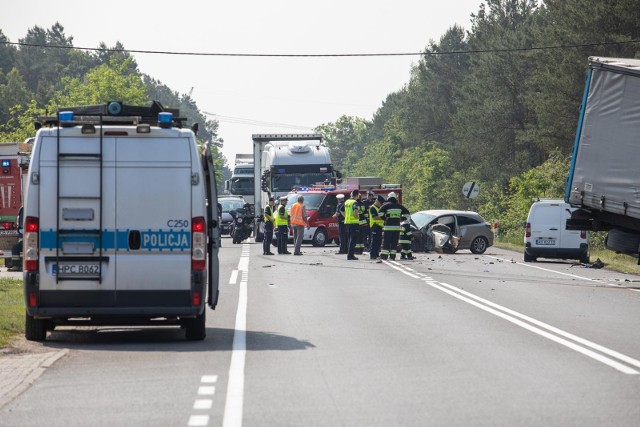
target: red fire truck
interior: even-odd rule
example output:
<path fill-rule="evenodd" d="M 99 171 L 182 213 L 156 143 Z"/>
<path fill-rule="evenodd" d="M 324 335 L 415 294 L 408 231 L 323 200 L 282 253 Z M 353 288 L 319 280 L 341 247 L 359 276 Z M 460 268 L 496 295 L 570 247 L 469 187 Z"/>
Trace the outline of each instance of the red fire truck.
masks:
<path fill-rule="evenodd" d="M 18 236 L 17 227 L 17 218 L 18 212 L 22 204 L 24 184 L 26 177 L 29 161 L 29 156 L 18 151 L 18 143 L 12 142 L 6 143 L 0 143 L 0 236 Z"/>
<path fill-rule="evenodd" d="M 310 228 L 304 231 L 303 241 L 314 246 L 323 246 L 331 242 L 339 243 L 338 221 L 333 217 L 338 203 L 336 195 L 341 194 L 345 195 L 345 201 L 349 198 L 352 190 L 357 189 L 365 193 L 362 198 L 366 198 L 366 192 L 371 191 L 375 194 L 381 194 L 386 198 L 389 193 L 394 192 L 398 195 L 398 200 L 402 203 L 402 190 L 400 184 L 382 184 L 382 178 L 376 177 L 356 177 L 347 179 L 346 185 L 341 185 L 337 187 L 318 185 L 300 188 L 292 191 L 288 194 L 287 210 L 296 202 L 299 195 L 304 195 L 304 203 L 309 218 Z M 289 238 L 293 238 L 292 229 Z"/>

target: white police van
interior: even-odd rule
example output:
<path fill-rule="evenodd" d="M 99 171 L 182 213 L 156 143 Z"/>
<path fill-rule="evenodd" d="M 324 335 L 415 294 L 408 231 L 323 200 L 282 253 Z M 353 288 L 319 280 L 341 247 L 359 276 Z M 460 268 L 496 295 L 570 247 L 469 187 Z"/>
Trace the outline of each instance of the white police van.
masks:
<path fill-rule="evenodd" d="M 149 107 L 136 107 L 113 102 L 103 105 L 65 108 L 52 117 L 42 117 L 33 148 L 24 207 L 24 285 L 26 309 L 26 339 L 38 341 L 46 340 L 47 331 L 59 325 L 139 325 L 166 324 L 183 326 L 188 340 L 205 339 L 206 302 L 213 310 L 218 298 L 218 256 L 219 238 L 217 203 L 205 203 L 217 198 L 214 171 L 209 148 L 199 154 L 194 130 L 181 128 L 184 121 L 177 110 L 166 109 L 156 101 Z"/>

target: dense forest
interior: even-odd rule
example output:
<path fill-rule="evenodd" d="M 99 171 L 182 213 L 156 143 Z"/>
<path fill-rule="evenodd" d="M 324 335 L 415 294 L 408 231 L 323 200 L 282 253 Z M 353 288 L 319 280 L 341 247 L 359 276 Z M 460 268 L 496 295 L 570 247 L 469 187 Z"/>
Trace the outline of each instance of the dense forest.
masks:
<path fill-rule="evenodd" d="M 454 25 L 437 41 L 431 41 L 412 70 L 410 79 L 402 89 L 389 95 L 371 120 L 345 116 L 317 128 L 326 138 L 338 167 L 346 176 L 383 176 L 386 182 L 402 183 L 404 190 L 404 202 L 410 210 L 468 208 L 479 211 L 489 222 L 498 218 L 502 230 L 522 240 L 522 224 L 534 197 L 563 197 L 577 125 L 589 56 L 634 58 L 640 56 L 640 2 L 633 0 L 600 1 L 596 0 L 486 0 L 472 19 L 469 31 Z M 462 186 L 470 180 L 479 183 L 481 190 L 477 198 L 468 201 L 462 194 Z"/>
<path fill-rule="evenodd" d="M 224 141 L 217 134 L 218 122 L 206 118 L 199 110 L 195 102 L 189 95 L 179 94 L 151 76 L 141 73 L 135 60 L 120 43 L 110 49 L 102 42 L 95 51 L 73 50 L 73 37 L 67 36 L 62 25 L 57 23 L 47 30 L 34 25 L 19 42 L 23 45 L 18 48 L 9 41 L 0 28 L 0 141 L 24 141 L 35 134 L 33 123 L 38 115 L 53 114 L 57 108 L 66 106 L 103 104 L 110 100 L 117 100 L 132 105 L 150 105 L 152 100 L 159 100 L 165 107 L 179 108 L 182 115 L 191 123 L 199 123 L 198 138 L 199 142 L 212 142 L 219 173 L 217 183 L 222 184 L 222 171 L 226 169 L 220 149 Z M 45 46 L 57 46 L 52 49 Z"/>
<path fill-rule="evenodd" d="M 640 4 L 638 0 L 486 0 L 472 17 L 469 30 L 454 25 L 437 41 L 429 41 L 403 89 L 388 95 L 371 119 L 346 116 L 316 127 L 331 149 L 333 160 L 345 176 L 382 176 L 385 181 L 404 185 L 404 202 L 410 210 L 442 208 L 474 209 L 490 220 L 499 220 L 503 234 L 521 237 L 522 223 L 534 197 L 563 197 L 589 56 L 640 57 Z M 217 135 L 218 122 L 206 119 L 190 96 L 178 93 L 151 77 L 140 72 L 135 60 L 120 43 L 110 49 L 102 43 L 95 51 L 73 50 L 73 37 L 67 36 L 59 23 L 48 29 L 33 27 L 19 42 L 26 44 L 16 48 L 0 30 L 0 141 L 22 141 L 34 134 L 32 123 L 36 116 L 66 105 L 96 104 L 115 99 L 134 104 L 159 100 L 166 106 L 180 109 L 190 122 L 200 123 L 199 140 L 213 142 L 220 167 L 228 175 L 220 149 L 224 141 Z M 481 190 L 476 199 L 467 199 L 461 194 L 464 182 L 478 182 Z"/>

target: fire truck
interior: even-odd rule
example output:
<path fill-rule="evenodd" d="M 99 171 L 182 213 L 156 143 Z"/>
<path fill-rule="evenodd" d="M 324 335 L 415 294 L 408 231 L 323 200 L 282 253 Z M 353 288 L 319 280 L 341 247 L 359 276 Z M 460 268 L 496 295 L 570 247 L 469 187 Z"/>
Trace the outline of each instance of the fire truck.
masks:
<path fill-rule="evenodd" d="M 320 247 L 332 242 L 339 243 L 339 233 L 337 219 L 333 217 L 338 203 L 337 194 L 343 194 L 346 201 L 350 196 L 352 190 L 357 189 L 363 194 L 363 199 L 366 198 L 366 193 L 371 190 L 375 195 L 381 194 L 386 198 L 389 193 L 394 192 L 398 195 L 398 201 L 402 203 L 402 190 L 400 184 L 384 184 L 381 177 L 355 177 L 347 178 L 346 185 L 334 186 L 327 186 L 320 184 L 307 187 L 300 187 L 288 193 L 287 210 L 296 202 L 299 195 L 304 196 L 304 202 L 309 220 L 310 228 L 304 230 L 303 242 L 310 243 L 314 246 Z M 292 229 L 289 238 L 293 238 Z"/>
<path fill-rule="evenodd" d="M 28 154 L 20 153 L 17 142 L 6 142 L 0 144 L 0 236 L 5 237 L 5 236 L 18 237 L 17 216 L 23 200 L 24 181 L 27 171 L 29 163 L 29 158 Z M 6 243 L 3 238 L 2 249 L 6 249 Z"/>

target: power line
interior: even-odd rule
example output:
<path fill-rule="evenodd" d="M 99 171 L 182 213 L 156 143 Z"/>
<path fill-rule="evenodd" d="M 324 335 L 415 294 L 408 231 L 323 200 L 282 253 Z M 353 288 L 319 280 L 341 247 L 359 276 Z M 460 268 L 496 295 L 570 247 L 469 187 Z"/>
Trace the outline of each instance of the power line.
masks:
<path fill-rule="evenodd" d="M 273 122 L 263 121 L 256 120 L 237 117 L 227 116 L 202 111 L 203 114 L 214 117 L 219 121 L 238 124 L 254 125 L 258 126 L 286 128 L 302 130 L 313 130 L 315 127 L 308 126 L 296 125 Z"/>
<path fill-rule="evenodd" d="M 530 51 L 568 49 L 622 45 L 640 43 L 640 40 L 628 40 L 630 41 L 608 42 L 590 43 L 570 45 L 557 45 L 520 48 L 486 49 L 463 50 L 457 51 L 427 52 L 366 53 L 318 54 L 281 54 L 259 53 L 220 53 L 194 52 L 164 51 L 129 49 L 103 48 L 93 48 L 18 42 L 0 41 L 1 44 L 25 47 L 51 48 L 60 49 L 118 53 L 128 53 L 195 56 L 230 57 L 257 57 L 280 58 L 317 58 L 340 57 L 380 57 L 403 56 L 424 56 L 490 53 L 523 52 Z"/>

